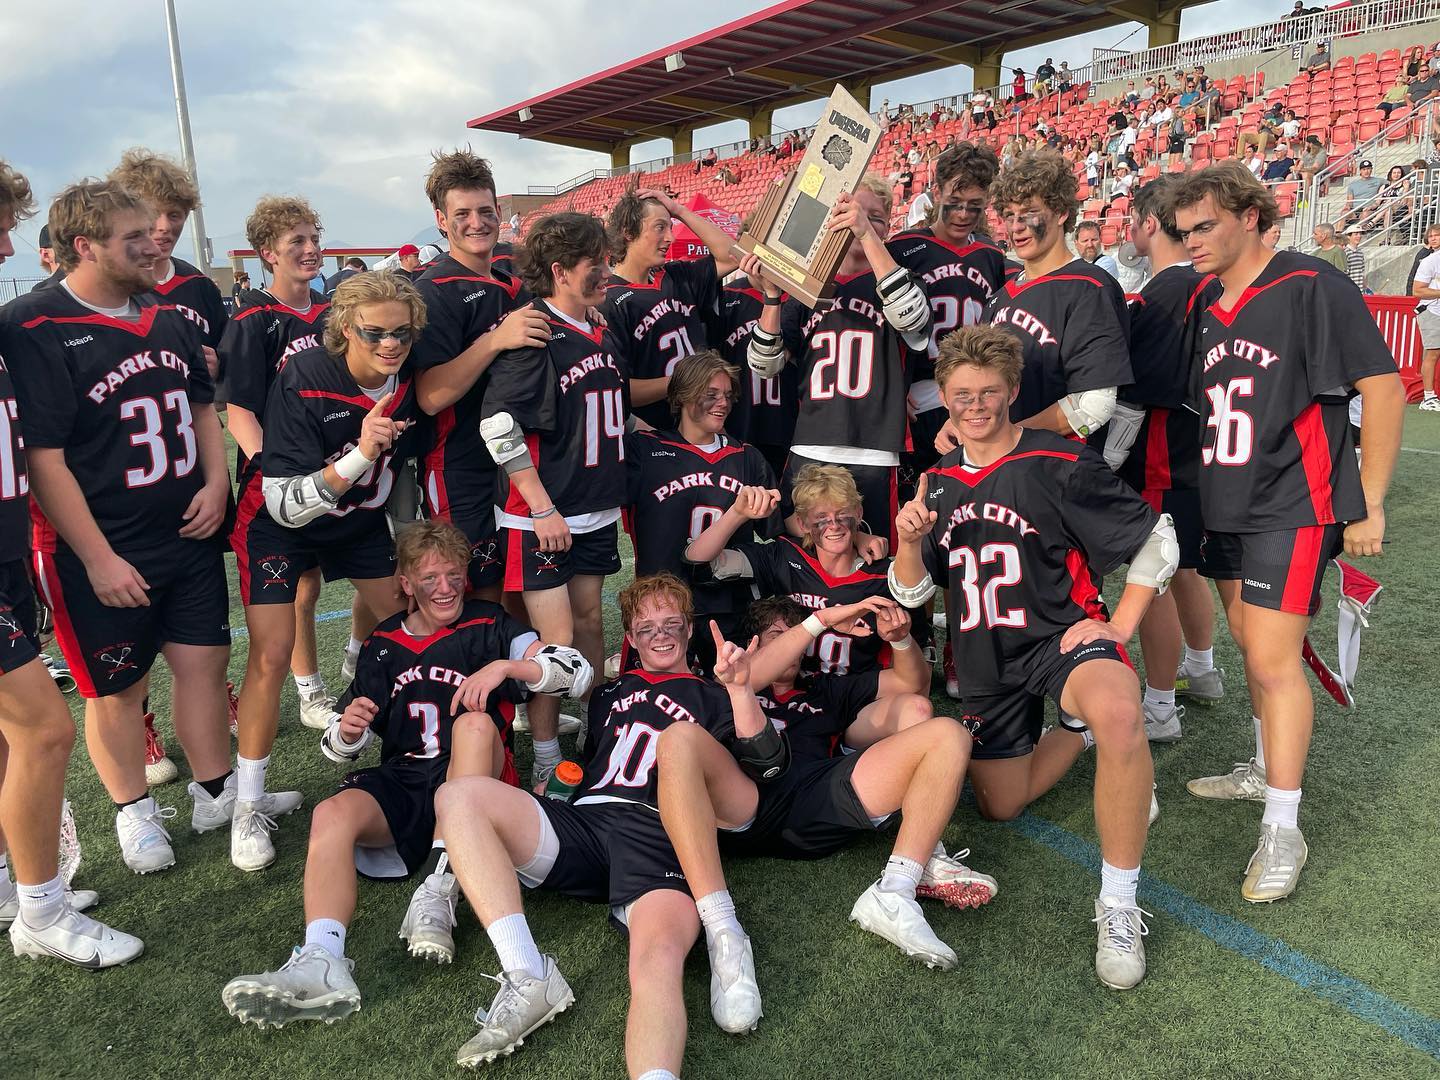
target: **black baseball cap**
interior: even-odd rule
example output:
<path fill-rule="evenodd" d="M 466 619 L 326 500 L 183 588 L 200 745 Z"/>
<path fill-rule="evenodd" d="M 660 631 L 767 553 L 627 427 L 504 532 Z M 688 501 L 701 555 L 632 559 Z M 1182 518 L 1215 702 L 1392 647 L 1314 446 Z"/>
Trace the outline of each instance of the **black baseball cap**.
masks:
<path fill-rule="evenodd" d="M 1373 168 L 1373 162 L 1367 159 L 1359 162 L 1359 169 Z"/>
<path fill-rule="evenodd" d="M 48 248 L 52 247 L 48 224 L 41 227 L 38 239 L 37 246 L 41 248 Z"/>

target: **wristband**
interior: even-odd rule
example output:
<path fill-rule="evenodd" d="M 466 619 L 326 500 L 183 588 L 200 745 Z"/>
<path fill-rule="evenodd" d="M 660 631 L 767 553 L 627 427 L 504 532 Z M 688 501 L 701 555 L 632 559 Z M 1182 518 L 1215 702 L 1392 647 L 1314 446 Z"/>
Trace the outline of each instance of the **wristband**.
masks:
<path fill-rule="evenodd" d="M 358 446 L 344 455 L 332 464 L 337 474 L 352 484 L 356 483 L 374 464 L 373 460 L 367 458 Z"/>
<path fill-rule="evenodd" d="M 782 306 L 782 297 L 778 296 L 773 297 L 766 295 L 763 300 L 763 306 Z"/>
<path fill-rule="evenodd" d="M 826 627 L 817 614 L 812 613 L 800 624 L 812 638 L 817 638 L 826 631 Z"/>
<path fill-rule="evenodd" d="M 538 520 L 550 517 L 558 512 L 557 507 L 553 504 L 548 508 L 539 512 L 532 512 L 530 516 L 532 520 Z"/>
<path fill-rule="evenodd" d="M 906 637 L 898 641 L 893 641 L 889 643 L 894 651 L 907 651 L 913 647 L 913 641 L 908 634 Z"/>

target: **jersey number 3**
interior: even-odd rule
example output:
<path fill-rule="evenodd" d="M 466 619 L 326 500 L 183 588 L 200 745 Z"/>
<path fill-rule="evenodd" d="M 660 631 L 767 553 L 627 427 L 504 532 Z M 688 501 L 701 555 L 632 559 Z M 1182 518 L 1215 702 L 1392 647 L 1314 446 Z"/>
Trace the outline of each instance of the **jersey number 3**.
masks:
<path fill-rule="evenodd" d="M 1202 448 L 1202 461 L 1207 466 L 1213 463 L 1234 466 L 1244 465 L 1250 460 L 1253 446 L 1254 428 L 1252 415 L 1236 406 L 1236 398 L 1248 398 L 1253 395 L 1254 379 L 1251 375 L 1231 379 L 1228 383 L 1213 385 L 1205 389 L 1210 408 L 1206 427 L 1214 433 L 1214 438 Z"/>
<path fill-rule="evenodd" d="M 1008 543 L 988 543 L 980 547 L 978 554 L 973 548 L 963 547 L 951 550 L 948 564 L 953 571 L 958 569 L 960 578 L 952 590 L 952 596 L 961 601 L 962 611 L 951 615 L 951 625 L 961 632 L 976 629 L 983 619 L 987 628 L 1008 627 L 1017 628 L 1027 626 L 1024 608 L 1000 609 L 999 589 L 1020 583 L 1022 572 L 1019 552 L 1016 545 Z M 979 581 L 980 566 L 996 565 L 1000 567 L 981 588 Z"/>
<path fill-rule="evenodd" d="M 188 393 L 179 389 L 166 392 L 161 399 L 146 397 L 127 399 L 118 407 L 121 420 L 139 420 L 139 429 L 130 433 L 130 445 L 148 450 L 150 460 L 142 467 L 127 468 L 124 475 L 127 488 L 135 489 L 153 485 L 170 473 L 172 464 L 175 479 L 186 477 L 196 464 L 196 442 Z M 165 437 L 163 412 L 175 414 L 175 431 L 181 442 L 181 453 L 172 461 L 169 445 Z"/>

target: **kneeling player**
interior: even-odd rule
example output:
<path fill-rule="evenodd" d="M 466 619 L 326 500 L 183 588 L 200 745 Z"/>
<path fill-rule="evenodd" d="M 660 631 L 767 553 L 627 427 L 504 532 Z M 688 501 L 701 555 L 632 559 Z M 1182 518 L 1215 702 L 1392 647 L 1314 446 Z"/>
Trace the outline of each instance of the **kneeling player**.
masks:
<path fill-rule="evenodd" d="M 437 797 L 437 814 L 462 889 L 495 946 L 501 965 L 500 988 L 489 1008 L 476 1014 L 482 1028 L 457 1054 L 460 1065 L 475 1066 L 512 1052 L 530 1033 L 570 1006 L 575 998 L 553 958 L 539 953 L 523 913 L 516 873 L 524 884 L 610 905 L 613 916 L 628 930 L 631 1000 L 627 1018 L 626 1053 L 629 1076 L 661 1080 L 679 1075 L 686 1035 L 686 1014 L 681 990 L 684 961 L 701 926 L 682 869 L 660 823 L 654 770 L 657 739 L 670 726 L 702 727 L 741 756 L 763 750 L 769 725 L 744 680 L 736 677 L 724 688 L 689 673 L 685 668 L 692 613 L 690 592 L 674 575 L 662 574 L 637 580 L 619 594 L 627 641 L 639 654 L 641 665 L 595 692 L 589 706 L 589 761 L 572 803 L 540 798 L 487 778 L 470 777 L 444 785 Z"/>
<path fill-rule="evenodd" d="M 490 601 L 465 601 L 470 544 L 455 526 L 440 522 L 423 522 L 405 529 L 398 541 L 399 580 L 414 610 L 387 618 L 366 641 L 340 717 L 325 733 L 321 748 L 335 761 L 354 761 L 378 734 L 382 764 L 347 775 L 338 794 L 319 804 L 314 811 L 305 876 L 305 941 L 279 971 L 233 979 L 222 992 L 227 1010 L 242 1021 L 277 1027 L 298 1019 L 338 1020 L 359 1009 L 361 997 L 344 954 L 345 935 L 357 903 L 356 870 L 374 878 L 404 878 L 433 863 L 415 894 L 401 930 L 412 954 L 444 963 L 454 959 L 453 926 L 458 887 L 445 866 L 442 842 L 435 839 L 434 792 L 448 776 L 481 775 L 516 784 L 508 739 L 514 704 L 528 696 L 522 688 L 545 693 L 586 688 L 591 670 L 573 649 L 542 645 L 537 636 Z M 489 712 L 487 698 L 499 698 Z"/>
<path fill-rule="evenodd" d="M 1154 773 L 1141 717 L 1139 684 L 1123 649 L 1154 595 L 1167 585 L 1179 558 L 1171 519 L 1157 514 L 1109 470 L 1099 455 L 1055 433 L 1015 426 L 1008 415 L 1020 388 L 1023 363 L 1019 342 L 998 326 L 959 329 L 941 343 L 936 376 L 962 445 L 921 478 L 915 498 L 896 519 L 901 543 L 890 575 L 893 594 L 909 608 L 924 604 L 943 580 L 963 705 L 976 748 L 970 776 L 981 811 L 990 818 L 1012 818 L 1059 779 L 1091 737 L 1097 749 L 1095 813 L 1103 859 L 1101 896 L 1094 905 L 1099 935 L 1095 969 L 1103 983 L 1119 990 L 1135 986 L 1145 974 L 1142 913 L 1135 901 Z M 1043 695 L 1090 729 L 1083 735 L 1057 728 L 1037 748 Z M 1129 561 L 1126 587 L 1111 621 L 1099 597 L 1099 575 Z"/>

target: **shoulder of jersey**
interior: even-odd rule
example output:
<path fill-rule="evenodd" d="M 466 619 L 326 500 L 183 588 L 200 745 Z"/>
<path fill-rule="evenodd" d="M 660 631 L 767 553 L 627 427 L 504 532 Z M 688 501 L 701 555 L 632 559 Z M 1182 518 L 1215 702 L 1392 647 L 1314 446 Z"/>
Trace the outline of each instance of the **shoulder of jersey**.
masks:
<path fill-rule="evenodd" d="M 383 632 L 391 632 L 398 631 L 402 627 L 406 612 L 402 611 L 394 614 L 379 622 L 372 634 Z"/>
<path fill-rule="evenodd" d="M 296 355 L 286 362 L 275 377 L 288 386 L 308 387 L 318 389 L 349 389 L 339 375 L 339 366 L 336 359 L 323 350 L 307 350 Z"/>
<path fill-rule="evenodd" d="M 36 318 L 51 317 L 73 314 L 73 304 L 67 292 L 58 288 L 45 288 L 21 294 L 0 308 L 0 320 L 18 325 L 22 325 Z"/>
<path fill-rule="evenodd" d="M 1076 459 L 1085 445 L 1069 437 L 1048 430 L 1023 428 L 1021 439 L 1010 456 L 1014 456 L 1033 451 L 1047 451 L 1058 452 L 1066 458 Z"/>
<path fill-rule="evenodd" d="M 219 288 L 209 276 L 193 265 L 172 256 L 172 262 L 175 273 L 171 280 L 175 281 L 183 279 L 198 281 L 203 288 L 206 284 L 219 296 Z"/>
<path fill-rule="evenodd" d="M 504 609 L 498 604 L 487 600 L 471 598 L 465 601 L 462 607 L 460 618 L 455 625 L 460 626 L 468 622 L 479 619 L 488 619 L 495 622 L 501 616 L 505 614 Z"/>
<path fill-rule="evenodd" d="M 241 293 L 237 300 L 232 320 L 238 320 L 247 318 L 262 310 L 275 306 L 274 298 L 264 291 L 257 289 L 249 289 Z M 325 303 L 324 297 L 320 297 L 320 302 Z"/>

